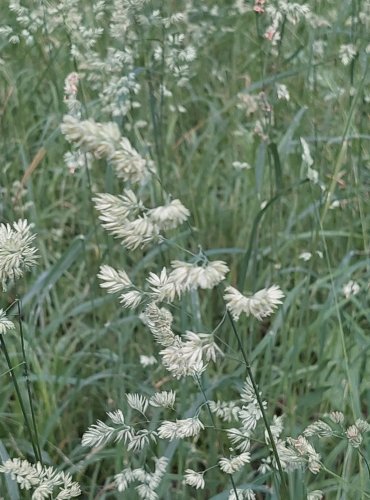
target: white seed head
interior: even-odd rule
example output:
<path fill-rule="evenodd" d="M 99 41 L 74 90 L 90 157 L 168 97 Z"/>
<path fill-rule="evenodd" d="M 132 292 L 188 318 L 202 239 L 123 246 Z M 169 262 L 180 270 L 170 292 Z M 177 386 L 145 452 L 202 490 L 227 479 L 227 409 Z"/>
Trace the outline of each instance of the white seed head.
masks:
<path fill-rule="evenodd" d="M 229 272 L 229 269 L 225 262 L 221 261 L 209 261 L 199 266 L 195 264 L 175 260 L 171 262 L 173 270 L 170 274 L 170 280 L 178 286 L 180 290 L 185 291 L 198 288 L 207 289 L 212 289 L 225 279 L 225 275 Z"/>
<path fill-rule="evenodd" d="M 189 418 L 180 420 L 176 420 L 176 422 L 164 421 L 161 425 L 158 430 L 158 436 L 162 439 L 169 439 L 170 441 L 176 439 L 184 439 L 184 438 L 197 436 L 202 429 L 204 429 L 204 426 L 197 416 L 192 418 Z"/>
<path fill-rule="evenodd" d="M 346 435 L 348 440 L 352 447 L 357 448 L 359 448 L 363 440 L 362 435 L 360 429 L 355 425 L 351 425 L 346 431 Z"/>
<path fill-rule="evenodd" d="M 189 211 L 177 198 L 166 205 L 157 207 L 153 209 L 149 209 L 147 212 L 147 216 L 151 219 L 153 223 L 157 225 L 162 230 L 172 229 L 185 222 L 190 215 Z"/>
<path fill-rule="evenodd" d="M 98 277 L 102 282 L 100 285 L 103 288 L 107 289 L 107 293 L 116 293 L 121 291 L 132 286 L 132 283 L 128 276 L 124 270 L 116 270 L 110 266 L 106 265 L 102 265 L 99 272 Z"/>
<path fill-rule="evenodd" d="M 353 296 L 357 295 L 360 291 L 360 287 L 358 283 L 352 280 L 350 280 L 344 285 L 342 290 L 344 295 L 347 299 L 351 296 Z"/>
<path fill-rule="evenodd" d="M 173 391 L 162 391 L 155 394 L 150 398 L 149 403 L 151 406 L 156 407 L 170 408 L 174 408 L 175 401 L 176 397 L 176 393 Z"/>
<path fill-rule="evenodd" d="M 5 311 L 2 309 L 0 309 L 0 335 L 3 335 L 7 333 L 7 331 L 15 328 L 15 326 L 13 322 L 7 318 Z"/>
<path fill-rule="evenodd" d="M 205 485 L 204 476 L 203 478 L 203 473 L 199 473 L 191 469 L 186 469 L 185 472 L 185 483 L 188 485 L 193 487 L 197 489 L 204 489 Z"/>
<path fill-rule="evenodd" d="M 72 481 L 72 476 L 68 473 L 56 471 L 53 467 L 45 467 L 40 463 L 32 464 L 25 460 L 15 459 L 7 459 L 0 467 L 0 473 L 10 474 L 11 479 L 16 480 L 21 490 L 33 490 L 32 497 L 33 500 L 43 500 L 52 496 L 59 500 L 74 498 L 81 495 L 80 487 L 78 483 Z"/>
<path fill-rule="evenodd" d="M 236 289 L 230 286 L 225 289 L 224 297 L 228 309 L 231 313 L 234 319 L 238 320 L 241 313 L 244 312 L 247 316 L 252 315 L 260 320 L 271 315 L 279 304 L 283 304 L 281 300 L 284 296 L 284 294 L 278 286 L 274 285 L 270 287 L 260 290 L 250 297 L 247 297 L 242 294 Z"/>
<path fill-rule="evenodd" d="M 148 402 L 147 398 L 139 394 L 126 394 L 127 401 L 129 405 L 132 409 L 134 409 L 143 414 L 145 414 L 146 411 L 148 407 Z"/>
<path fill-rule="evenodd" d="M 30 269 L 36 264 L 38 257 L 36 254 L 37 250 L 31 244 L 35 237 L 31 232 L 31 227 L 26 220 L 20 220 L 11 224 L 0 224 L 0 283 L 1 281 L 5 292 L 7 281 L 20 278 L 24 272 Z"/>
<path fill-rule="evenodd" d="M 244 452 L 239 455 L 228 458 L 224 457 L 219 460 L 219 466 L 222 471 L 228 474 L 232 474 L 240 470 L 245 464 L 250 462 L 251 457 L 249 452 Z"/>
<path fill-rule="evenodd" d="M 157 359 L 153 356 L 140 355 L 140 364 L 145 368 L 157 364 Z"/>

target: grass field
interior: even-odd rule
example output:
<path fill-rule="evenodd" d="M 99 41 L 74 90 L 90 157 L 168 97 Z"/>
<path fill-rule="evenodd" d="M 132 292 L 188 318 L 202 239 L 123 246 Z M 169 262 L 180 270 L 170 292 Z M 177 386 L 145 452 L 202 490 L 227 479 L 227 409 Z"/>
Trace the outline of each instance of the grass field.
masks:
<path fill-rule="evenodd" d="M 369 227 L 370 149 L 369 0 L 248 1 L 72 0 L 4 0 L 0 5 L 0 218 L 0 278 L 4 285 L 0 298 L 0 460 L 0 498 L 7 500 L 76 497 L 64 476 L 46 474 L 46 466 L 72 475 L 84 499 L 210 499 L 353 500 L 370 498 L 368 418 L 370 402 L 370 278 Z M 26 219 L 35 238 L 19 245 L 17 220 Z M 38 470 L 19 464 L 11 470 L 9 458 L 42 464 Z M 30 262 L 29 246 L 37 248 L 37 263 Z"/>

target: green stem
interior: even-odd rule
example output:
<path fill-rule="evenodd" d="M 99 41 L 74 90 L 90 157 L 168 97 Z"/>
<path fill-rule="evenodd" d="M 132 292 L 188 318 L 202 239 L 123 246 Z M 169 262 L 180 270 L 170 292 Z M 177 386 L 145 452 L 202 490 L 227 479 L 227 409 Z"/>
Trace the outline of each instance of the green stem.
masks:
<path fill-rule="evenodd" d="M 147 72 L 147 78 L 149 93 L 149 104 L 153 130 L 154 143 L 157 160 L 158 172 L 162 184 L 163 180 L 162 163 L 162 158 L 159 133 L 160 135 L 160 125 L 158 121 L 158 117 L 156 111 L 156 103 L 153 84 L 152 79 L 152 75 L 149 69 Z M 163 194 L 161 192 L 162 198 L 163 202 Z"/>
<path fill-rule="evenodd" d="M 38 449 L 36 448 L 31 427 L 23 401 L 19 386 L 15 375 L 13 369 L 8 351 L 4 340 L 4 336 L 0 334 L 0 339 L 1 347 L 3 351 L 9 370 L 12 380 L 18 399 L 24 419 L 27 428 L 29 433 L 32 446 L 36 460 L 38 456 Z"/>
<path fill-rule="evenodd" d="M 196 375 L 196 379 L 205 401 L 213 426 L 214 429 L 217 429 L 213 414 L 210 408 L 206 394 L 201 383 L 200 377 Z M 231 474 L 230 476 L 230 480 L 235 494 L 236 500 L 239 500 L 237 489 L 233 478 Z"/>
<path fill-rule="evenodd" d="M 370 476 L 370 467 L 365 455 L 359 448 L 358 451 L 358 452 L 363 459 L 366 465 L 369 476 Z"/>
<path fill-rule="evenodd" d="M 263 404 L 262 398 L 259 393 L 258 387 L 253 375 L 250 363 L 244 349 L 242 344 L 241 339 L 236 328 L 235 323 L 229 311 L 227 313 L 229 318 L 232 329 L 235 335 L 241 352 L 246 366 L 246 370 L 249 378 L 251 382 L 255 393 L 259 408 L 261 412 L 265 427 L 268 434 L 274 456 L 281 480 L 283 497 L 281 498 L 288 498 L 288 491 L 282 467 L 275 443 Z"/>
<path fill-rule="evenodd" d="M 19 325 L 21 342 L 21 346 L 23 362 L 25 380 L 31 413 L 31 417 L 33 429 L 38 455 L 37 459 L 38 459 L 42 465 L 42 456 L 39 441 L 38 431 L 37 428 L 34 408 L 31 391 L 28 369 L 28 364 L 25 349 L 24 337 L 22 321 L 21 316 L 21 303 L 19 298 L 17 298 L 18 321 Z"/>

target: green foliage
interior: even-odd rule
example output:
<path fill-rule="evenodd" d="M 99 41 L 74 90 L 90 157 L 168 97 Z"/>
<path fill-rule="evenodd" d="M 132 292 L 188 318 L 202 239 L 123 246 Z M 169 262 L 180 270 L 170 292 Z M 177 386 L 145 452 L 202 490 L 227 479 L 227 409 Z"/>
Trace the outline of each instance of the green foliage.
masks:
<path fill-rule="evenodd" d="M 281 38 L 273 50 L 263 35 L 268 24 L 264 14 L 254 14 L 252 2 L 239 2 L 251 8 L 243 14 L 231 7 L 237 2 L 149 2 L 147 6 L 173 12 L 191 5 L 187 41 L 196 44 L 197 58 L 190 66 L 189 83 L 179 88 L 169 71 L 150 57 L 160 31 L 137 24 L 135 70 L 142 86 L 135 97 L 141 106 L 118 118 L 101 110 L 100 94 L 87 77 L 78 89 L 84 116 L 100 122 L 115 121 L 136 148 L 154 159 L 164 190 L 184 203 L 192 215 L 189 226 L 171 240 L 172 246 L 137 250 L 134 257 L 100 227 L 91 197 L 96 192 L 122 193 L 124 184 L 115 177 L 112 166 L 100 158 L 93 161 L 91 169 L 81 168 L 71 175 L 62 157 L 70 148 L 59 130 L 65 110 L 63 82 L 70 72 L 84 70 L 70 54 L 71 34 L 61 25 L 52 33 L 38 29 L 31 44 L 9 44 L 5 36 L 0 36 L 0 121 L 1 127 L 0 222 L 8 222 L 25 218 L 34 225 L 40 257 L 38 267 L 14 288 L 0 296 L 0 305 L 15 322 L 17 293 L 22 299 L 23 325 L 35 413 L 45 463 L 60 463 L 79 480 L 86 499 L 124 498 L 113 491 L 113 476 L 122 470 L 123 448 L 86 451 L 80 440 L 88 426 L 125 403 L 124 394 L 132 391 L 150 395 L 154 387 L 175 388 L 170 378 L 159 381 L 160 368 L 140 366 L 138 356 L 157 354 L 157 348 L 137 315 L 117 306 L 116 297 L 101 290 L 96 276 L 102 263 L 127 271 L 131 278 L 142 283 L 150 270 L 156 272 L 172 259 L 185 257 L 176 244 L 196 253 L 199 242 L 209 258 L 226 260 L 230 268 L 229 284 L 251 293 L 277 282 L 286 295 L 283 307 L 270 319 L 260 322 L 240 318 L 238 328 L 255 376 L 272 413 L 285 414 L 285 434 L 297 437 L 305 427 L 325 413 L 340 409 L 349 423 L 368 416 L 370 403 L 369 328 L 370 309 L 368 300 L 370 277 L 369 231 L 370 137 L 367 122 L 370 103 L 367 35 L 370 22 L 369 2 L 365 0 L 333 1 L 310 0 L 304 4 L 328 24 L 303 19 L 295 26 L 285 20 Z M 320 451 L 327 469 L 336 472 L 336 477 L 321 471 L 317 476 L 295 471 L 289 475 L 290 498 L 297 500 L 307 498 L 306 487 L 323 490 L 326 498 L 370 498 L 369 470 L 357 450 L 329 440 Z M 0 456 L 34 457 L 4 356 L 0 357 Z M 208 371 L 204 381 L 208 399 L 230 398 L 245 378 L 244 361 L 229 324 L 225 322 L 217 333 L 228 354 Z M 191 443 L 173 443 L 158 452 L 174 459 L 159 498 L 227 498 L 231 485 L 217 470 L 211 471 L 206 491 L 186 490 L 181 483 Z M 197 327 L 212 331 L 225 313 L 219 294 L 201 292 L 180 302 L 177 327 L 181 332 Z M 19 335 L 7 333 L 6 341 L 14 370 L 26 395 Z M 222 432 L 217 439 L 199 443 L 199 465 L 229 445 Z M 185 386 L 179 385 L 178 398 L 185 419 L 204 397 L 189 400 Z M 107 29 L 97 41 L 96 50 L 103 59 L 112 41 L 108 31 L 108 7 L 100 24 Z M 0 7 L 1 23 L 20 33 L 22 29 L 5 1 Z M 238 477 L 244 483 L 252 482 L 257 498 L 269 498 L 262 479 L 247 475 Z M 356 56 L 345 66 L 339 58 L 340 45 L 355 44 Z M 8 479 L 0 478 L 0 491 L 7 491 L 10 499 L 19 499 L 18 489 Z M 80 2 L 84 24 L 95 25 L 90 2 Z M 307 140 L 313 160 L 312 166 L 303 160 L 301 138 Z M 351 279 L 359 284 L 359 293 L 346 296 L 342 289 Z M 173 97 L 167 100 L 157 91 L 163 81 L 172 86 Z M 152 187 L 148 196 L 153 206 L 160 200 L 160 187 Z M 278 99 L 278 84 L 288 87 L 290 100 Z M 369 441 L 363 441 L 362 454 L 369 457 Z M 172 111 L 172 105 L 183 105 L 187 112 Z M 251 168 L 236 168 L 232 162 L 248 163 Z M 303 261 L 301 253 L 310 251 L 311 259 Z M 312 170 L 318 173 L 318 182 L 312 182 Z M 148 123 L 143 129 L 134 125 L 144 120 Z M 359 15 L 364 12 L 368 19 L 359 22 Z M 116 48 L 125 49 L 116 39 Z M 318 53 L 321 41 L 325 52 Z M 215 3 L 219 13 L 211 13 Z"/>

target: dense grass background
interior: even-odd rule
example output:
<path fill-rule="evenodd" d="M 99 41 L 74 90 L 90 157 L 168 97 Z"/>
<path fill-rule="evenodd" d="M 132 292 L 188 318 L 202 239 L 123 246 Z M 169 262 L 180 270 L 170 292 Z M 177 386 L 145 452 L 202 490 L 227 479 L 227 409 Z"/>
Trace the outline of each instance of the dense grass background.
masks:
<path fill-rule="evenodd" d="M 186 107 L 187 113 L 175 113 L 166 108 L 162 133 L 163 147 L 160 173 L 165 188 L 190 208 L 195 232 L 178 236 L 178 242 L 196 250 L 198 242 L 213 256 L 227 261 L 231 268 L 231 285 L 244 284 L 244 290 L 254 291 L 268 284 L 278 283 L 287 295 L 283 308 L 269 321 L 262 323 L 241 320 L 239 328 L 269 410 L 285 414 L 286 434 L 295 436 L 316 417 L 334 409 L 343 411 L 349 419 L 368 416 L 370 402 L 369 337 L 369 183 L 369 82 L 368 61 L 363 50 L 347 67 L 340 63 L 338 52 L 340 44 L 354 42 L 361 50 L 368 43 L 367 26 L 355 21 L 359 10 L 369 9 L 368 1 L 313 1 L 306 2 L 316 14 L 327 17 L 332 25 L 314 29 L 305 22 L 285 32 L 275 57 L 261 36 L 261 19 L 251 11 L 242 16 L 228 15 L 229 2 L 219 2 L 220 16 L 212 16 L 200 10 L 193 23 L 205 20 L 215 28 L 199 48 L 187 89 L 173 89 L 174 100 Z M 122 192 L 123 186 L 104 161 L 95 161 L 89 175 L 83 168 L 71 176 L 62 159 L 69 147 L 58 129 L 66 109 L 63 100 L 64 77 L 76 68 L 69 56 L 68 35 L 59 29 L 59 46 L 48 52 L 48 35 L 40 32 L 33 45 L 12 45 L 0 39 L 1 222 L 26 218 L 34 224 L 40 256 L 38 268 L 1 297 L 1 308 L 12 304 L 18 294 L 22 299 L 23 324 L 41 446 L 46 462 L 62 464 L 82 483 L 84 499 L 121 497 L 109 492 L 111 477 L 121 470 L 122 449 L 107 448 L 96 456 L 80 446 L 81 435 L 96 419 L 123 404 L 125 392 L 149 392 L 158 381 L 159 369 L 143 369 L 138 362 L 140 354 L 153 354 L 155 349 L 138 317 L 121 309 L 114 298 L 101 291 L 95 274 L 102 262 L 125 269 L 140 282 L 149 270 L 157 271 L 170 258 L 183 258 L 176 249 L 129 253 L 102 230 L 91 202 L 92 192 Z M 334 491 L 337 481 L 322 473 L 307 482 L 325 491 L 325 498 L 369 498 L 352 487 L 370 493 L 370 480 L 364 464 L 353 450 L 343 462 L 344 445 L 332 442 L 323 453 L 325 465 L 348 482 L 339 496 Z M 0 456 L 33 456 L 5 361 L 0 358 Z M 220 399 L 234 392 L 244 378 L 243 364 L 230 328 L 223 326 L 218 335 L 229 348 L 228 355 L 208 373 L 209 398 Z M 212 471 L 206 492 L 196 493 L 174 482 L 181 477 L 189 445 L 179 445 L 161 498 L 210 498 L 231 487 Z M 239 91 L 256 95 L 263 90 L 275 116 L 269 127 L 269 141 L 262 141 L 253 131 L 260 110 L 249 116 L 237 107 Z M 210 331 L 224 313 L 217 292 L 200 295 L 203 326 Z M 309 143 L 320 183 L 307 181 L 307 169 L 301 159 L 300 136 Z M 139 97 L 141 105 L 129 121 L 150 120 L 149 87 L 144 85 Z M 16 333 L 5 339 L 20 381 L 22 374 L 19 337 Z M 151 125 L 146 131 L 134 129 L 126 134 L 136 146 L 155 142 Z M 86 84 L 82 95 L 89 115 L 99 119 L 96 95 Z M 298 473 L 291 477 L 291 499 L 306 498 Z M 195 400 L 181 383 L 178 397 L 184 415 Z M 358 295 L 346 299 L 341 288 L 352 278 L 362 287 Z M 5 1 L 0 7 L 1 22 L 19 28 Z M 277 100 L 274 84 L 285 83 L 290 91 L 290 102 Z M 317 61 L 311 48 L 317 39 L 326 41 L 325 55 Z M 201 444 L 200 461 L 215 450 L 211 439 Z M 196 326 L 184 313 L 176 326 L 182 330 Z M 240 171 L 232 166 L 233 161 L 248 162 L 252 168 Z M 305 250 L 314 255 L 307 263 L 298 257 Z M 2 477 L 0 491 L 7 500 L 9 493 Z M 99 42 L 102 53 L 110 39 L 104 35 Z M 164 380 L 166 390 L 177 384 Z M 140 48 L 145 66 L 145 42 Z M 190 307 L 184 298 L 183 312 Z M 337 199 L 338 208 L 328 208 Z M 89 2 L 84 5 L 89 19 Z"/>

